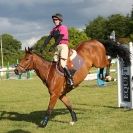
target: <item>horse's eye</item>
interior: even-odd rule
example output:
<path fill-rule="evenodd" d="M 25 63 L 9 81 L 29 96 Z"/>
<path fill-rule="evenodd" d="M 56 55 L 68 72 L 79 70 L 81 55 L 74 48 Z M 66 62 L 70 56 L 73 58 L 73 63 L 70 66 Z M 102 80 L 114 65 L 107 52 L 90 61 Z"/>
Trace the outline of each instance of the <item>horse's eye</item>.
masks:
<path fill-rule="evenodd" d="M 27 61 L 30 59 L 26 58 Z"/>

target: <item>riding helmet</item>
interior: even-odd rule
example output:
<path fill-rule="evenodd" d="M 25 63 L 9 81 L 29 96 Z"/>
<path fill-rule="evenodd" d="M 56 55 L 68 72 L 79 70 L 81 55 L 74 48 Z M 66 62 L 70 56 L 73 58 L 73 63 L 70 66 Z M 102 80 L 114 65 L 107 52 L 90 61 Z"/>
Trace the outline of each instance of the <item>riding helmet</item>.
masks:
<path fill-rule="evenodd" d="M 54 17 L 58 18 L 62 23 L 63 19 L 63 15 L 59 13 L 55 13 L 57 14 L 52 15 L 52 20 Z"/>

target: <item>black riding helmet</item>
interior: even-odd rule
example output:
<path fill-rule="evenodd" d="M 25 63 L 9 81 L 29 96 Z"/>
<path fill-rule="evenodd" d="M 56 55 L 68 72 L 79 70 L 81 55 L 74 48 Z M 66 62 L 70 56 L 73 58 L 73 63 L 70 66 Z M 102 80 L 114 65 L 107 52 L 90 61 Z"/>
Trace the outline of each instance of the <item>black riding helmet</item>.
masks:
<path fill-rule="evenodd" d="M 52 20 L 54 17 L 58 18 L 62 23 L 63 19 L 63 15 L 59 13 L 55 13 L 57 14 L 52 15 Z"/>

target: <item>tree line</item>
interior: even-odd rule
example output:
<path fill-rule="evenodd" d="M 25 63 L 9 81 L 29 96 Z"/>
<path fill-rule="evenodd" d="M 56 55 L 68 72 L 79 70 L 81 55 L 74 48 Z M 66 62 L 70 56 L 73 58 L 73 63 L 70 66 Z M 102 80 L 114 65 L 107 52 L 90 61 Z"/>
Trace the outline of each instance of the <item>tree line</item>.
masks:
<path fill-rule="evenodd" d="M 99 16 L 90 22 L 89 21 L 86 25 L 85 23 L 85 29 L 84 29 L 81 31 L 74 27 L 69 27 L 69 44 L 70 48 L 74 48 L 75 49 L 80 42 L 91 39 L 104 40 L 108 39 L 108 38 L 110 34 L 113 30 L 115 31 L 117 40 L 121 43 L 123 44 L 127 44 L 129 41 L 133 41 L 133 7 L 131 11 L 131 12 L 125 16 L 126 15 L 118 14 L 114 14 L 107 17 Z M 8 62 L 15 64 L 17 59 L 20 59 L 22 56 L 24 52 L 21 48 L 22 48 L 22 44 L 19 40 L 15 39 L 12 35 L 6 34 L 2 34 L 1 36 L 2 40 L 3 48 L 4 65 L 8 64 L 6 63 Z M 54 44 L 54 40 L 51 40 L 50 42 L 45 48 L 43 55 L 45 59 L 51 60 L 54 52 L 55 51 L 49 52 L 49 48 Z M 47 36 L 45 35 L 44 35 L 34 44 L 33 48 L 38 54 L 40 49 L 40 48 Z M 1 61 L 1 53 L 0 55 L 0 63 Z M 0 65 L 1 67 L 1 62 Z"/>

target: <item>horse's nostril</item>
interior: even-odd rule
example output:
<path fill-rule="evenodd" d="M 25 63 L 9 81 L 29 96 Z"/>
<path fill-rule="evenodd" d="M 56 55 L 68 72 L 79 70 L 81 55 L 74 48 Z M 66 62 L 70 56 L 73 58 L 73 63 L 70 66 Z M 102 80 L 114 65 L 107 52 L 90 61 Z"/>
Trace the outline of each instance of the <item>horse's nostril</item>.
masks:
<path fill-rule="evenodd" d="M 17 63 L 15 66 L 15 69 L 18 65 Z"/>

